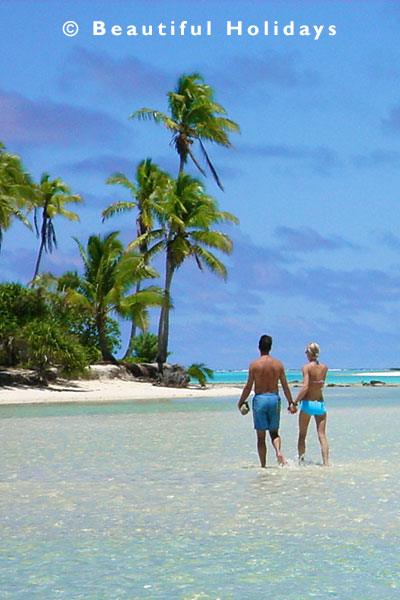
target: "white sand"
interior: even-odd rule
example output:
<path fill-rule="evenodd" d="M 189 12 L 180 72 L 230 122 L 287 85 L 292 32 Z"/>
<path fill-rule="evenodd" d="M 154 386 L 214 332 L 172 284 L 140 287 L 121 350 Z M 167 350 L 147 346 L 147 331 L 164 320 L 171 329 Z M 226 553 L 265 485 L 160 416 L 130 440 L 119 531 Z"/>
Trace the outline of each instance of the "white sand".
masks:
<path fill-rule="evenodd" d="M 185 389 L 179 388 L 170 388 L 155 386 L 150 383 L 114 379 L 112 380 L 94 380 L 66 381 L 62 383 L 50 385 L 46 388 L 27 387 L 23 386 L 17 387 L 0 387 L 0 404 L 16 404 L 74 402 L 108 402 L 120 400 L 140 400 L 186 398 L 217 397 L 234 397 L 239 398 L 243 386 L 232 386 L 210 385 L 205 389 L 201 389 L 200 386 L 194 384 Z"/>
<path fill-rule="evenodd" d="M 384 372 L 367 372 L 355 373 L 354 375 L 362 376 L 377 377 L 399 377 L 400 375 L 400 371 L 386 371 Z"/>

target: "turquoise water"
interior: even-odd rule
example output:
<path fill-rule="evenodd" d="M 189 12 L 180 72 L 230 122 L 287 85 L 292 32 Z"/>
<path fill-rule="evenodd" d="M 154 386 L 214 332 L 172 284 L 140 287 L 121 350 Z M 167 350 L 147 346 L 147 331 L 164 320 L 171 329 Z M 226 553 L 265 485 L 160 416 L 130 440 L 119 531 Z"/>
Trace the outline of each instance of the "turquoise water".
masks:
<path fill-rule="evenodd" d="M 289 467 L 277 468 L 269 448 L 268 469 L 259 469 L 250 415 L 242 417 L 235 408 L 236 398 L 80 405 L 1 407 L 0 510 L 3 518 L 0 546 L 0 598 L 16 600 L 126 600 L 251 600 L 255 598 L 298 599 L 382 600 L 399 598 L 399 443 L 398 426 L 400 413 L 397 389 L 333 388 L 326 389 L 332 465 L 329 469 L 320 468 L 320 453 L 314 430 L 310 428 L 305 468 L 295 464 L 297 419 L 283 412 L 281 432 Z"/>
<path fill-rule="evenodd" d="M 327 379 L 327 383 L 339 384 L 360 383 L 364 382 L 368 383 L 372 380 L 378 380 L 384 383 L 400 384 L 400 376 L 393 376 L 393 372 L 389 369 L 374 370 L 372 369 L 361 369 L 353 370 L 333 369 L 328 371 Z M 214 371 L 214 376 L 213 383 L 245 383 L 247 378 L 247 370 L 233 370 L 231 371 Z M 294 370 L 290 369 L 286 371 L 287 378 L 289 382 L 298 381 L 302 381 L 302 375 L 301 370 Z"/>

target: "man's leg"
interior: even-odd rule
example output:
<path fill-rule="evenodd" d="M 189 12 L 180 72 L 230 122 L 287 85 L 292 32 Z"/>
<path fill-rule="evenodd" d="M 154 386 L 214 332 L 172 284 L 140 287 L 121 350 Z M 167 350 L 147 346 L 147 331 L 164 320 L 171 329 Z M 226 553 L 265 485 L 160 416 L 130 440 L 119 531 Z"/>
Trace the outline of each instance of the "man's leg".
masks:
<path fill-rule="evenodd" d="M 266 432 L 265 430 L 256 430 L 257 436 L 257 448 L 260 460 L 261 465 L 262 469 L 266 467 L 266 451 L 267 453 L 265 440 Z"/>
<path fill-rule="evenodd" d="M 279 435 L 278 430 L 269 431 L 272 444 L 273 445 L 275 450 L 278 463 L 282 465 L 287 463 L 286 462 L 281 452 L 281 439 Z"/>
<path fill-rule="evenodd" d="M 311 417 L 311 416 L 304 412 L 300 410 L 299 419 L 299 426 L 298 449 L 298 456 L 299 460 L 304 460 L 305 448 L 306 448 L 305 443 L 308 427 Z"/>
<path fill-rule="evenodd" d="M 323 466 L 328 466 L 329 452 L 329 448 L 326 436 L 326 431 L 327 415 L 326 413 L 322 415 L 316 415 L 315 418 L 317 430 L 318 438 L 321 446 L 321 450 L 323 461 Z"/>

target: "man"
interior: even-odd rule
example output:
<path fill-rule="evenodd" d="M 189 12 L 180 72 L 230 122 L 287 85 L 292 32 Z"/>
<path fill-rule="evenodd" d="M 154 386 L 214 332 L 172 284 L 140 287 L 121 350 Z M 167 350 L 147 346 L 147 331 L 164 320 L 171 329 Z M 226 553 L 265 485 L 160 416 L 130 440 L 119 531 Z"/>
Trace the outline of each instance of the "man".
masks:
<path fill-rule="evenodd" d="M 248 378 L 238 403 L 239 410 L 245 402 L 252 390 L 254 383 L 253 414 L 254 425 L 257 435 L 257 446 L 261 467 L 265 468 L 267 451 L 265 442 L 266 430 L 269 430 L 271 441 L 276 453 L 277 460 L 280 465 L 285 464 L 285 460 L 281 452 L 281 440 L 278 432 L 280 421 L 280 398 L 278 394 L 278 385 L 280 381 L 288 403 L 288 409 L 293 415 L 296 410 L 287 381 L 282 363 L 269 355 L 272 345 L 272 338 L 268 335 L 262 335 L 259 342 L 260 357 L 250 363 Z"/>

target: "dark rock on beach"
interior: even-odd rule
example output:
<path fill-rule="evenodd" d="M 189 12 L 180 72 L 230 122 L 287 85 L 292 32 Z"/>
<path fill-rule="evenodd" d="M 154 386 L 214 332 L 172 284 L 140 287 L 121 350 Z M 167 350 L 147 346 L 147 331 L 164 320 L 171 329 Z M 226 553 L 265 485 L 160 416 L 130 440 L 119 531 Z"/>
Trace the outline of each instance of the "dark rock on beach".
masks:
<path fill-rule="evenodd" d="M 46 385 L 51 381 L 55 381 L 57 378 L 57 374 L 56 370 L 48 370 L 46 373 L 46 380 L 44 380 L 42 375 L 35 370 L 12 368 L 4 368 L 0 370 L 0 387 L 21 386 L 41 386 Z"/>
<path fill-rule="evenodd" d="M 144 363 L 140 364 L 130 363 L 116 364 L 101 364 L 91 365 L 81 378 L 95 380 L 109 380 L 116 379 L 128 381 L 140 381 L 152 383 L 159 386 L 181 388 L 187 388 L 190 382 L 190 377 L 182 366 L 165 363 L 163 366 L 163 372 L 160 373 L 157 363 Z M 46 386 L 51 382 L 55 382 L 60 380 L 60 375 L 55 367 L 46 371 L 46 378 L 41 374 L 34 370 L 27 369 L 7 368 L 0 368 L 0 387 L 26 386 L 31 387 Z"/>
<path fill-rule="evenodd" d="M 158 366 L 157 363 L 124 363 L 129 372 L 136 378 L 144 378 L 147 380 L 151 380 L 155 381 L 159 374 Z"/>
<path fill-rule="evenodd" d="M 178 365 L 172 365 L 168 363 L 164 363 L 162 373 L 160 373 L 157 363 L 125 363 L 126 367 L 135 378 L 143 379 L 152 381 L 155 385 L 170 387 L 184 388 L 188 386 L 190 382 L 190 377 L 182 366 Z"/>
<path fill-rule="evenodd" d="M 179 365 L 171 365 L 166 362 L 163 366 L 163 373 L 159 375 L 154 385 L 156 385 L 168 387 L 185 388 L 189 385 L 190 381 L 190 377 L 187 373 L 185 369 Z"/>

